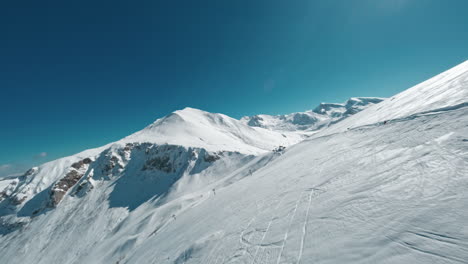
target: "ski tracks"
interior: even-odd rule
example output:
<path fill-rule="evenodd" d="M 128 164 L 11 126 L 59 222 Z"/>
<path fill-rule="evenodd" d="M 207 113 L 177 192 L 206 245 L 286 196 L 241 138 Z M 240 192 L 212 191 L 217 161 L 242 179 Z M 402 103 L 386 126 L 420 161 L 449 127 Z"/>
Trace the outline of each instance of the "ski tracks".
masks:
<path fill-rule="evenodd" d="M 310 208 L 312 197 L 312 193 L 314 190 L 312 189 L 308 197 L 308 203 L 306 215 L 305 220 L 303 225 L 301 242 L 299 254 L 297 263 L 300 263 L 302 258 L 305 241 L 305 240 L 307 233 L 307 228 L 309 216 Z"/>
<path fill-rule="evenodd" d="M 276 199 L 268 199 L 262 203 L 261 207 L 257 207 L 257 212 L 247 223 L 240 233 L 238 241 L 238 246 L 230 256 L 225 254 L 230 250 L 226 248 L 221 249 L 214 248 L 203 262 L 215 264 L 228 263 L 259 264 L 301 263 L 303 253 L 307 245 L 307 240 L 310 210 L 314 194 L 317 189 L 311 188 L 302 191 L 294 191 L 284 192 Z M 273 209 L 267 209 L 273 207 Z"/>
<path fill-rule="evenodd" d="M 294 208 L 290 214 L 288 225 L 284 234 L 279 254 L 276 260 L 276 264 L 283 263 L 300 263 L 302 259 L 303 253 L 306 243 L 307 231 L 309 220 L 310 209 L 312 202 L 312 196 L 317 189 L 311 188 L 301 193 L 295 204 Z"/>

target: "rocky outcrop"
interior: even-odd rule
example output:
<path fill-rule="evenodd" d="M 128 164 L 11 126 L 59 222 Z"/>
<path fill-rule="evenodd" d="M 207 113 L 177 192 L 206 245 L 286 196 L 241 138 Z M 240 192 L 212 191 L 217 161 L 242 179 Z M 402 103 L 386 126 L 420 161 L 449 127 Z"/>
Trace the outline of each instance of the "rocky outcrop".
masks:
<path fill-rule="evenodd" d="M 72 164 L 71 167 L 72 167 L 78 170 L 79 169 L 86 165 L 90 164 L 93 161 L 90 158 L 86 158 L 78 162 Z"/>
<path fill-rule="evenodd" d="M 169 157 L 168 156 L 165 156 L 161 157 L 157 157 L 147 160 L 142 169 L 143 171 L 148 170 L 159 170 L 168 173 L 172 172 L 174 169 Z"/>
<path fill-rule="evenodd" d="M 249 122 L 248 120 L 247 125 L 254 127 L 262 127 L 262 124 L 263 118 L 257 115 L 250 117 Z"/>
<path fill-rule="evenodd" d="M 14 197 L 12 197 L 11 202 L 12 205 L 18 205 L 23 203 L 27 198 L 27 196 L 22 196 L 21 198 L 16 196 Z"/>
<path fill-rule="evenodd" d="M 293 115 L 291 123 L 301 126 L 305 126 L 314 124 L 319 121 L 317 118 L 309 114 L 303 113 L 295 113 L 297 114 L 293 114 Z"/>
<path fill-rule="evenodd" d="M 63 198 L 69 189 L 71 188 L 83 177 L 92 161 L 89 157 L 72 164 L 69 172 L 52 187 L 50 193 L 50 199 L 48 205 L 50 207 L 56 207 L 60 202 Z"/>
<path fill-rule="evenodd" d="M 212 154 L 206 153 L 204 157 L 204 161 L 207 162 L 212 163 L 221 158 L 218 154 Z"/>

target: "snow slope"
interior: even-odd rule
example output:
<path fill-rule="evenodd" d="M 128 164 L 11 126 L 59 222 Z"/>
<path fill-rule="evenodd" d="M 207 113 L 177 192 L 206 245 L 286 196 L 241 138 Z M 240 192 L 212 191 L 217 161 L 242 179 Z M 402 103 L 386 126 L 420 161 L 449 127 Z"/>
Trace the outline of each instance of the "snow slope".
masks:
<path fill-rule="evenodd" d="M 388 120 L 398 119 L 408 117 L 415 114 L 438 110 L 446 110 L 443 108 L 458 107 L 468 103 L 468 60 L 430 79 L 387 99 L 380 103 L 372 106 L 335 126 L 331 127 L 322 133 L 332 133 L 345 131 L 346 129 L 366 125 L 382 122 Z"/>
<path fill-rule="evenodd" d="M 226 171 L 228 175 L 197 190 L 163 203 L 159 200 L 148 200 L 132 210 L 119 206 L 111 207 L 117 179 L 95 179 L 94 189 L 81 197 L 67 197 L 57 208 L 37 217 L 22 232 L 7 234 L 0 242 L 1 252 L 0 261 L 8 263 L 299 263 L 463 263 L 467 257 L 468 231 L 466 227 L 468 196 L 465 190 L 468 185 L 468 126 L 468 112 L 467 107 L 382 126 L 366 127 L 334 135 L 315 138 L 289 148 L 283 155 L 267 154 L 244 163 L 238 170 Z M 248 169 L 266 159 L 270 161 L 249 174 Z M 124 197 L 131 201 L 131 195 Z"/>
<path fill-rule="evenodd" d="M 178 213 L 176 220 L 165 218 L 168 224 L 151 235 L 161 209 L 149 204 L 141 209 L 138 219 L 124 225 L 116 237 L 110 238 L 93 250 L 85 260 L 91 262 L 103 252 L 113 252 L 101 261 L 109 261 L 121 258 L 124 263 L 464 263 L 468 257 L 468 230 L 465 223 L 468 218 L 468 141 L 468 109 L 462 109 L 392 124 L 385 127 L 372 127 L 314 139 L 297 145 L 249 177 L 230 185 L 220 182 L 216 185 L 217 193 L 206 200 L 192 201 L 194 208 Z M 131 250 L 122 253 L 120 246 L 131 242 Z"/>
<path fill-rule="evenodd" d="M 280 141 L 282 133 L 259 128 L 253 128 L 224 116 L 191 109 L 179 111 L 118 142 L 40 166 L 23 175 L 0 196 L 0 263 L 276 263 L 465 263 L 468 258 L 468 192 L 468 116 L 466 75 L 468 62 L 404 93 L 414 98 L 410 105 L 401 94 L 383 102 L 385 107 L 372 106 L 317 133 L 300 143 L 288 146 L 285 151 L 270 151 Z M 419 98 L 428 94 L 434 95 L 424 101 Z M 265 136 L 268 140 L 250 141 Z M 396 106 L 411 105 L 403 109 Z M 439 101 L 430 100 L 435 95 Z M 392 120 L 384 125 L 383 120 Z"/>

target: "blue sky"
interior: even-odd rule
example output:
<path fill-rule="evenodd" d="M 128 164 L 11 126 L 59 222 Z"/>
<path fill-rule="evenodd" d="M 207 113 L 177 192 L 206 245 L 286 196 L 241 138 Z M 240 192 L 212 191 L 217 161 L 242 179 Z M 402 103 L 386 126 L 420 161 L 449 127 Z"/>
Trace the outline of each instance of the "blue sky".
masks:
<path fill-rule="evenodd" d="M 352 96 L 391 96 L 467 59 L 468 35 L 468 0 L 347 0 L 285 1 L 281 0 L 191 1 L 3 1 L 0 5 L 0 125 L 0 175 L 21 171 L 31 166 L 117 140 L 144 127 L 158 118 L 178 109 L 189 106 L 213 112 L 221 112 L 236 118 L 259 113 L 279 114 L 310 109 L 322 101 L 341 102 Z"/>

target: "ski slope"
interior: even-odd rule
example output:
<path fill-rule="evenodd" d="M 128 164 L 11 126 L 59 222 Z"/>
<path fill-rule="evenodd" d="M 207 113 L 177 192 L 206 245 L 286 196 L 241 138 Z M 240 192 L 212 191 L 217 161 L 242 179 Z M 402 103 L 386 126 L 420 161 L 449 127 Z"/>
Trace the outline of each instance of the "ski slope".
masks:
<path fill-rule="evenodd" d="M 220 114 L 213 114 L 190 108 L 175 112 L 121 141 L 42 165 L 12 181 L 0 196 L 0 263 L 166 263 L 170 264 L 193 263 L 211 264 L 232 263 L 465 263 L 468 258 L 468 191 L 468 127 L 467 82 L 468 62 L 449 71 L 319 131 L 304 140 L 301 133 L 278 131 L 248 126 L 242 122 Z M 280 144 L 288 145 L 286 150 L 270 151 Z"/>
<path fill-rule="evenodd" d="M 136 228 L 142 225 L 152 226 L 152 210 L 158 210 L 150 205 L 142 210 L 143 216 L 120 237 L 144 237 L 135 243 L 133 252 L 120 255 L 129 263 L 139 263 L 151 261 L 155 263 L 464 263 L 468 257 L 468 230 L 465 223 L 468 218 L 468 165 L 468 109 L 462 109 L 393 124 L 360 129 L 328 137 L 317 138 L 295 146 L 249 177 L 229 186 L 218 182 L 216 194 L 199 204 L 194 200 L 194 208 L 180 213 L 177 218 L 154 235 L 147 238 L 145 232 Z M 111 242 L 94 250 L 96 255 L 115 243 Z"/>

